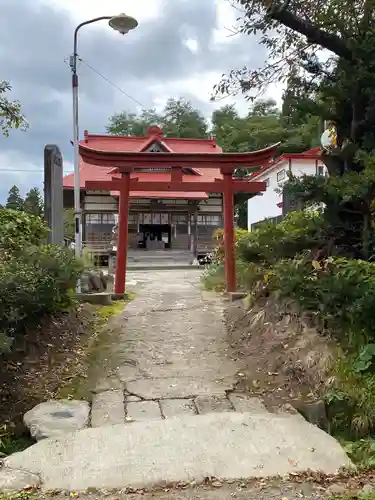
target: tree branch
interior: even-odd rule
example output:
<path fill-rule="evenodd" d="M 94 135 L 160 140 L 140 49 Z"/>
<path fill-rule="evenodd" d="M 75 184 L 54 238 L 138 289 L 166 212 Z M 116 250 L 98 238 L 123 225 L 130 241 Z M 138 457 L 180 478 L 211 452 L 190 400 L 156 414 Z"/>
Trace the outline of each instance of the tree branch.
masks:
<path fill-rule="evenodd" d="M 271 19 L 276 21 L 306 37 L 310 43 L 319 45 L 324 48 L 349 61 L 353 62 L 353 55 L 351 51 L 343 41 L 339 37 L 325 32 L 310 22 L 299 17 L 286 9 L 289 3 L 287 0 L 283 5 L 275 5 L 269 8 L 266 15 Z"/>

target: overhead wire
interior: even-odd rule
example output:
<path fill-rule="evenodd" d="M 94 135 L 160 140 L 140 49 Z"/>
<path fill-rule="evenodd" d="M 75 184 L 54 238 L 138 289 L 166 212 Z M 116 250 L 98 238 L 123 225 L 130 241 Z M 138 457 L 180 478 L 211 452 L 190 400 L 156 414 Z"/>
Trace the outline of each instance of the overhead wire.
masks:
<path fill-rule="evenodd" d="M 92 71 L 99 76 L 105 81 L 118 91 L 134 102 L 142 107 L 142 108 L 147 109 L 146 106 L 136 99 L 113 82 L 107 77 L 95 68 L 80 57 L 78 57 L 78 60 L 86 66 Z"/>

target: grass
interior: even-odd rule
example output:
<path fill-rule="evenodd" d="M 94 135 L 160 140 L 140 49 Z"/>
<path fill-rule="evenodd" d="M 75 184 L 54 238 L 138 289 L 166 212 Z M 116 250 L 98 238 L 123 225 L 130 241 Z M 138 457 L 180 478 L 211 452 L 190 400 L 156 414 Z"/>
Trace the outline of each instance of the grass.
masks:
<path fill-rule="evenodd" d="M 95 306 L 95 319 L 85 337 L 82 341 L 81 349 L 77 358 L 75 373 L 67 384 L 61 387 L 57 395 L 58 399 L 78 399 L 91 400 L 90 381 L 95 378 L 98 371 L 111 371 L 111 347 L 119 333 L 119 329 L 112 325 L 107 327 L 110 319 L 120 314 L 124 309 L 127 303 L 135 297 L 129 293 L 126 299 L 112 302 L 111 304 L 103 306 Z"/>
<path fill-rule="evenodd" d="M 337 437 L 341 437 L 347 440 L 356 441 L 370 437 L 375 431 L 375 375 L 372 370 L 362 372 L 358 372 L 355 368 L 355 364 L 356 356 L 352 356 L 345 354 L 341 351 L 337 356 L 337 361 L 332 371 L 332 381 L 327 390 L 325 396 L 328 409 L 328 416 L 331 423 L 331 433 Z"/>
<path fill-rule="evenodd" d="M 22 491 L 23 492 L 11 493 L 6 493 L 0 494 L 0 500 L 37 500 L 37 498 L 36 494 L 32 492 Z"/>
<path fill-rule="evenodd" d="M 14 434 L 14 430 L 12 426 L 8 424 L 5 424 L 0 427 L 0 456 L 7 456 L 13 453 L 19 452 L 24 450 L 33 444 L 34 442 L 30 437 L 25 435 L 17 436 Z"/>
<path fill-rule="evenodd" d="M 96 375 L 98 371 L 110 371 L 111 353 L 111 347 L 120 330 L 114 325 L 110 325 L 110 320 L 121 313 L 127 303 L 135 297 L 129 294 L 125 300 L 117 301 L 105 306 L 93 306 L 94 310 L 93 319 L 84 334 L 80 336 L 78 344 L 74 346 L 74 356 L 69 361 L 69 377 L 51 398 L 58 399 L 73 399 L 90 401 L 91 397 L 90 382 Z M 29 436 L 15 432 L 14 424 L 5 424 L 0 427 L 0 458 L 25 449 L 35 443 Z M 35 498 L 28 492 L 23 492 L 13 498 L 25 499 Z"/>

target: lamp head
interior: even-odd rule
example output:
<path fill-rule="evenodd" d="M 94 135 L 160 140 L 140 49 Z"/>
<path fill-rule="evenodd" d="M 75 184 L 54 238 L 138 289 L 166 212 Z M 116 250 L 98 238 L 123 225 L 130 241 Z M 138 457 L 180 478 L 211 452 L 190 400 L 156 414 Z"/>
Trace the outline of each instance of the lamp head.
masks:
<path fill-rule="evenodd" d="M 138 26 L 138 21 L 134 18 L 124 13 L 122 13 L 113 17 L 109 20 L 109 26 L 116 31 L 123 35 L 127 34 L 130 31 L 134 29 Z"/>

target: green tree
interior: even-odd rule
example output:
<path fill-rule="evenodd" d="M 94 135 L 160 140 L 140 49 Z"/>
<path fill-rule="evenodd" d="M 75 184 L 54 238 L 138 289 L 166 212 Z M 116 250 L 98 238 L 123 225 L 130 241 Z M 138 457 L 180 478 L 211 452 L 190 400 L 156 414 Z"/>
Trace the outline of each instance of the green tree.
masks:
<path fill-rule="evenodd" d="M 8 195 L 8 196 L 5 208 L 10 209 L 18 211 L 22 211 L 24 207 L 24 201 L 20 194 L 20 192 L 18 186 L 14 185 L 10 188 Z"/>
<path fill-rule="evenodd" d="M 302 105 L 311 107 L 310 116 L 323 120 L 329 120 L 337 128 L 337 141 L 321 154 L 331 177 L 342 177 L 344 182 L 354 181 L 348 174 L 355 173 L 362 184 L 361 190 L 365 193 L 366 174 L 365 169 L 375 147 L 375 59 L 375 0 L 355 0 L 349 3 L 338 0 L 328 0 L 323 3 L 310 0 L 303 2 L 296 0 L 235 0 L 243 9 L 244 15 L 241 32 L 258 35 L 270 54 L 267 62 L 261 68 L 234 70 L 215 87 L 218 93 L 238 91 L 252 95 L 264 91 L 268 84 L 282 81 L 290 85 L 284 110 L 289 119 L 295 123 L 298 98 L 302 95 Z M 363 248 L 358 242 L 373 240 L 373 227 L 366 222 L 370 216 L 368 199 L 349 198 L 344 194 L 343 185 L 339 183 L 333 188 L 322 189 L 321 183 L 326 184 L 328 180 L 302 179 L 299 186 L 312 201 L 326 203 L 325 215 L 333 230 L 331 246 L 337 252 L 364 258 Z"/>
<path fill-rule="evenodd" d="M 272 100 L 258 100 L 253 103 L 246 117 L 240 117 L 233 105 L 225 106 L 215 111 L 212 116 L 213 132 L 219 145 L 227 152 L 241 152 L 257 150 L 281 141 L 280 152 L 300 152 L 313 147 L 318 136 L 316 128 L 310 124 L 308 120 L 290 124 L 285 118 L 281 110 L 276 107 L 276 102 Z M 237 223 L 240 228 L 247 228 L 247 195 L 236 195 L 236 215 Z M 243 176 L 250 173 L 240 168 L 236 173 L 237 176 Z"/>
<path fill-rule="evenodd" d="M 372 130 L 375 125 L 375 94 L 373 90 L 375 82 L 374 62 L 375 58 L 375 2 L 371 0 L 356 0 L 348 3 L 341 0 L 327 0 L 324 4 L 310 0 L 303 2 L 296 0 L 235 0 L 245 10 L 241 31 L 250 34 L 261 35 L 261 43 L 268 49 L 269 55 L 268 61 L 262 68 L 234 70 L 216 86 L 216 92 L 239 91 L 244 93 L 262 91 L 271 83 L 279 81 L 297 80 L 301 91 L 315 106 L 314 114 L 325 119 L 336 121 L 338 132 L 337 149 L 333 152 L 328 152 L 324 158 L 331 175 L 340 175 L 346 170 L 357 170 L 362 167 L 356 154 L 359 148 L 372 149 L 375 145 Z"/>
<path fill-rule="evenodd" d="M 163 114 L 163 130 L 166 137 L 197 138 L 208 138 L 208 125 L 204 117 L 199 110 L 194 108 L 191 102 L 180 98 L 176 100 L 172 98 L 167 101 Z"/>
<path fill-rule="evenodd" d="M 10 128 L 20 128 L 25 130 L 28 125 L 26 120 L 23 114 L 22 116 L 20 103 L 17 101 L 12 101 L 6 96 L 7 92 L 11 91 L 11 86 L 8 81 L 0 81 L 0 130 L 3 135 L 8 136 Z"/>
<path fill-rule="evenodd" d="M 129 113 L 126 111 L 113 115 L 109 120 L 109 124 L 107 128 L 108 133 L 115 135 L 127 135 L 144 136 L 151 125 L 160 125 L 163 129 L 163 136 L 168 137 L 195 138 L 203 138 L 208 136 L 208 126 L 202 114 L 198 110 L 193 107 L 191 102 L 183 99 L 169 99 L 162 113 L 158 114 L 155 109 L 149 109 L 143 110 L 141 114 Z"/>
<path fill-rule="evenodd" d="M 125 111 L 116 114 L 111 117 L 109 121 L 109 125 L 107 127 L 107 133 L 114 135 L 137 136 L 144 136 L 151 125 L 162 125 L 163 121 L 161 116 L 157 114 L 156 110 L 152 109 L 146 109 L 139 115 Z"/>
<path fill-rule="evenodd" d="M 38 188 L 34 187 L 27 193 L 24 201 L 23 208 L 26 213 L 37 216 L 43 216 L 44 204 L 43 199 L 40 192 Z"/>

